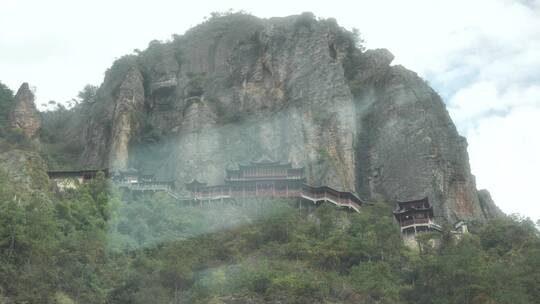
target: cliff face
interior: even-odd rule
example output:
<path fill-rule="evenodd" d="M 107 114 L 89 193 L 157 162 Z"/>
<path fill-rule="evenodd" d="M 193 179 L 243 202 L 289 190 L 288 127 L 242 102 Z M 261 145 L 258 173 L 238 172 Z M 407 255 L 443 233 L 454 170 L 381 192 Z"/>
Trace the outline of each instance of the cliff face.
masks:
<path fill-rule="evenodd" d="M 361 130 L 358 135 L 357 162 L 363 164 L 357 171 L 358 192 L 367 194 L 375 192 L 396 200 L 406 200 L 427 197 L 434 203 L 435 213 L 453 222 L 458 219 L 473 220 L 484 216 L 478 198 L 474 178 L 471 174 L 466 149 L 466 140 L 458 134 L 439 96 L 415 74 L 399 66 L 383 67 L 372 58 L 366 62 L 368 66 L 377 67 L 369 76 L 361 79 L 362 91 L 357 101 L 358 126 Z"/>
<path fill-rule="evenodd" d="M 95 167 L 107 165 L 117 169 L 136 167 L 162 178 L 175 178 L 179 187 L 195 178 L 215 185 L 222 181 L 226 168 L 265 155 L 277 160 L 292 162 L 294 166 L 305 166 L 309 184 L 324 184 L 344 190 L 356 191 L 364 197 L 382 194 L 388 199 L 405 200 L 427 196 L 434 205 L 436 215 L 451 220 L 484 220 L 489 212 L 483 211 L 469 166 L 465 139 L 459 136 L 439 96 L 415 74 L 399 66 L 390 66 L 393 57 L 387 50 L 372 50 L 363 52 L 355 47 L 353 36 L 331 20 L 317 21 L 307 13 L 301 16 L 263 20 L 242 14 L 211 19 L 167 43 L 153 42 L 143 53 L 122 58 L 109 70 L 86 122 L 84 137 L 86 149 L 82 159 L 82 164 Z"/>
<path fill-rule="evenodd" d="M 14 99 L 14 106 L 9 115 L 10 123 L 12 128 L 20 129 L 24 135 L 29 139 L 36 139 L 41 125 L 41 119 L 34 103 L 34 96 L 29 87 L 28 83 L 23 83 L 19 89 Z"/>
<path fill-rule="evenodd" d="M 506 215 L 495 205 L 495 204 L 491 197 L 491 195 L 488 190 L 484 189 L 478 191 L 478 195 L 480 204 L 486 218 L 493 218 L 502 217 Z"/>
<path fill-rule="evenodd" d="M 128 146 L 132 130 L 137 127 L 136 113 L 140 113 L 143 109 L 144 103 L 144 96 L 143 77 L 137 69 L 132 68 L 127 73 L 124 80 L 119 88 L 118 95 L 114 103 L 114 108 L 111 134 L 110 157 L 110 161 L 109 165 L 111 170 L 124 170 L 128 169 Z"/>

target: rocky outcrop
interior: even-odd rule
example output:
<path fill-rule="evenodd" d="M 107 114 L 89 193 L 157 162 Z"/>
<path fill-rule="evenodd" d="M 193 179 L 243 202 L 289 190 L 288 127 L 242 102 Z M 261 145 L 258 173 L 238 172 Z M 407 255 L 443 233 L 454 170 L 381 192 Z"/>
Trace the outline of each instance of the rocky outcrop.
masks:
<path fill-rule="evenodd" d="M 478 197 L 480 204 L 482 210 L 486 218 L 491 219 L 495 218 L 504 217 L 505 215 L 495 204 L 491 197 L 491 196 L 488 190 L 483 189 L 478 191 Z"/>
<path fill-rule="evenodd" d="M 365 195 L 377 193 L 394 200 L 410 200 L 428 197 L 434 206 L 435 215 L 452 223 L 458 220 L 473 220 L 485 218 L 479 202 L 474 178 L 470 171 L 465 139 L 459 135 L 449 116 L 441 99 L 427 84 L 414 73 L 400 66 L 389 66 L 386 52 L 381 52 L 380 57 L 368 53 L 364 60 L 369 72 L 359 73 L 361 92 L 357 99 L 358 131 L 357 162 L 362 164 L 357 172 L 358 191 Z"/>
<path fill-rule="evenodd" d="M 19 130 L 23 133 L 25 137 L 32 140 L 37 138 L 41 123 L 41 119 L 34 102 L 34 95 L 30 89 L 28 83 L 23 83 L 19 89 L 14 99 L 14 106 L 10 113 L 10 119 L 11 127 Z"/>
<path fill-rule="evenodd" d="M 179 188 L 193 179 L 214 184 L 221 182 L 226 169 L 263 155 L 306 168 L 308 182 L 315 185 L 325 184 L 343 190 L 355 191 L 367 198 L 381 194 L 389 200 L 406 200 L 428 196 L 438 217 L 452 222 L 456 220 L 483 220 L 488 217 L 481 204 L 469 166 L 465 139 L 458 134 L 439 96 L 416 74 L 400 66 L 390 66 L 394 56 L 385 49 L 362 51 L 356 48 L 351 34 L 331 20 L 318 21 L 310 14 L 264 20 L 241 14 L 210 19 L 168 43 L 152 42 L 148 49 L 137 56 L 128 56 L 118 61 L 108 73 L 100 91 L 101 100 L 92 108 L 85 134 L 87 142 L 83 158 L 87 166 L 98 166 L 104 158 L 114 170 L 133 165 L 163 178 L 174 178 Z M 137 158 L 142 153 L 149 157 Z"/>
<path fill-rule="evenodd" d="M 119 88 L 116 99 L 114 102 L 115 107 L 113 112 L 109 161 L 109 166 L 112 171 L 127 170 L 128 166 L 129 153 L 128 149 L 130 138 L 136 128 L 141 124 L 142 118 L 138 119 L 142 114 L 144 103 L 144 94 L 143 79 L 141 73 L 135 68 L 128 69 L 128 71 L 122 83 Z"/>

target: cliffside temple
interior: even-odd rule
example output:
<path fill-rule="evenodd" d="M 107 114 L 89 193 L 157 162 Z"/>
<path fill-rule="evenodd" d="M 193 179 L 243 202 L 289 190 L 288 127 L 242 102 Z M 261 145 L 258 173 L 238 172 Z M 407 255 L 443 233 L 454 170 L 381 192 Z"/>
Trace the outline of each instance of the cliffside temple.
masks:
<path fill-rule="evenodd" d="M 419 245 L 417 238 L 418 235 L 425 232 L 433 232 L 442 233 L 444 228 L 434 221 L 434 217 L 433 208 L 426 196 L 425 198 L 408 201 L 396 201 L 396 208 L 393 212 L 395 219 L 399 224 L 404 242 L 410 249 L 417 249 Z M 468 233 L 467 222 L 460 220 L 453 224 L 453 230 L 449 231 L 454 238 L 460 239 L 462 235 Z M 433 246 L 438 246 L 440 241 L 433 240 L 431 244 Z"/>
<path fill-rule="evenodd" d="M 240 164 L 237 170 L 227 170 L 224 184 L 220 185 L 209 186 L 205 183 L 194 180 L 190 183 L 186 184 L 186 188 L 190 194 L 186 196 L 175 192 L 175 181 L 157 181 L 154 175 L 141 174 L 135 169 L 115 172 L 111 179 L 118 187 L 140 192 L 149 191 L 163 191 L 179 201 L 208 201 L 250 198 L 263 198 L 267 197 L 284 198 L 296 198 L 309 201 L 315 204 L 322 202 L 328 202 L 340 207 L 345 207 L 360 213 L 360 206 L 366 203 L 352 192 L 340 191 L 327 186 L 314 186 L 306 184 L 305 172 L 304 168 L 293 168 L 291 163 L 283 163 L 266 159 L 252 161 L 245 165 Z M 95 177 L 98 171 L 103 171 L 107 177 L 111 177 L 107 168 L 102 170 L 52 171 L 48 172 L 49 177 L 55 181 L 61 191 L 76 187 L 77 183 L 83 183 Z"/>
<path fill-rule="evenodd" d="M 185 185 L 194 200 L 207 201 L 240 198 L 273 197 L 288 198 L 298 198 L 306 200 L 316 204 L 317 203 L 326 201 L 341 207 L 346 207 L 359 213 L 360 207 L 365 202 L 353 193 L 340 191 L 326 186 L 321 186 L 317 187 L 306 184 L 304 168 L 293 168 L 290 163 L 282 163 L 265 159 L 257 161 L 252 161 L 247 165 L 239 165 L 239 168 L 234 170 L 227 170 L 224 185 L 208 186 L 205 183 L 195 180 Z"/>
<path fill-rule="evenodd" d="M 417 200 L 396 202 L 396 209 L 393 213 L 401 228 L 401 232 L 404 234 L 414 234 L 425 231 L 442 231 L 442 227 L 435 223 L 433 219 L 434 218 L 433 209 L 429 202 L 427 197 Z"/>
<path fill-rule="evenodd" d="M 143 192 L 149 191 L 153 192 L 162 191 L 179 201 L 186 201 L 207 202 L 254 198 L 295 198 L 316 204 L 326 202 L 358 212 L 363 204 L 369 204 L 352 192 L 340 191 L 327 186 L 313 186 L 306 183 L 305 168 L 293 168 L 292 163 L 283 163 L 265 158 L 255 161 L 251 161 L 247 164 L 239 164 L 238 169 L 226 170 L 226 176 L 222 185 L 208 185 L 195 179 L 184 186 L 189 194 L 180 195 L 175 188 L 175 181 L 158 181 L 153 174 L 140 174 L 135 168 L 110 174 L 108 169 L 94 170 L 48 171 L 48 175 L 51 180 L 55 181 L 60 191 L 71 189 L 96 177 L 97 173 L 101 171 L 119 187 L 130 191 Z M 399 223 L 402 235 L 406 238 L 414 237 L 419 233 L 431 231 L 442 232 L 443 228 L 434 221 L 433 208 L 427 197 L 421 199 L 406 201 L 396 201 L 396 208 L 393 212 L 395 219 Z M 467 226 L 465 221 L 459 221 L 454 224 L 453 233 L 461 234 L 467 232 Z"/>

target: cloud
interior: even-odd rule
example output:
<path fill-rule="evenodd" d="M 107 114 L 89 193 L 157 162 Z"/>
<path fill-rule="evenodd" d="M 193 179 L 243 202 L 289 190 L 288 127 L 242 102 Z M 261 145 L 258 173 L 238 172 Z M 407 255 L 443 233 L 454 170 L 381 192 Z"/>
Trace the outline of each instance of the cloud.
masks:
<path fill-rule="evenodd" d="M 420 63 L 418 69 L 446 99 L 449 111 L 460 132 L 468 138 L 471 168 L 477 179 L 478 186 L 490 190 L 496 203 L 507 213 L 519 213 L 540 220 L 540 207 L 535 191 L 540 165 L 538 158 L 540 154 L 540 137 L 537 133 L 540 128 L 540 38 L 540 1 L 519 2 L 501 0 L 488 3 L 482 1 L 484 14 L 478 9 L 478 18 L 467 23 L 463 23 L 461 28 L 456 25 L 447 42 L 439 46 L 446 49 L 435 53 L 431 56 L 444 57 L 438 64 L 426 65 L 431 59 Z"/>
<path fill-rule="evenodd" d="M 475 128 L 484 123 L 484 119 L 494 116 L 504 118 L 511 110 L 523 107 L 540 108 L 540 84 L 534 84 L 526 86 L 514 85 L 504 88 L 492 82 L 482 81 L 472 84 L 457 91 L 448 101 L 449 111 L 454 121 L 463 133 Z"/>
<path fill-rule="evenodd" d="M 469 153 L 472 170 L 479 173 L 477 177 L 477 184 L 479 188 L 485 188 L 489 190 L 496 201 L 507 213 L 518 213 L 536 219 L 540 219 L 540 202 L 536 190 L 540 179 L 538 175 L 540 171 L 540 142 L 538 133 L 540 129 L 540 107 L 525 106 L 512 109 L 505 117 L 492 116 L 482 119 L 478 126 L 469 130 L 466 134 L 469 144 Z"/>

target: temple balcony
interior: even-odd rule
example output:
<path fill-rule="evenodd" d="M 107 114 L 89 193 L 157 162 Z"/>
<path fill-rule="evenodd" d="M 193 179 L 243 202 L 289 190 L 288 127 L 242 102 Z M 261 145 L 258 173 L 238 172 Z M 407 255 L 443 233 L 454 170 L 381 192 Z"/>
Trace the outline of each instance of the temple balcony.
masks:
<path fill-rule="evenodd" d="M 442 231 L 442 227 L 434 222 L 430 219 L 426 218 L 424 219 L 415 219 L 405 220 L 400 222 L 401 230 L 403 232 L 410 230 L 415 231 L 434 230 L 438 231 Z"/>

